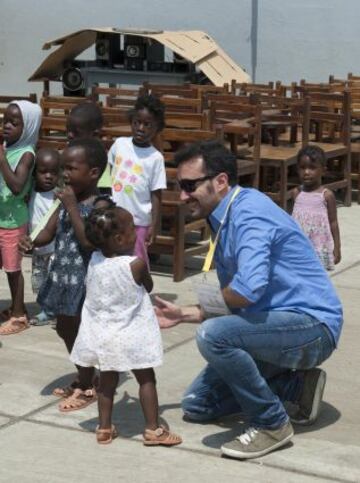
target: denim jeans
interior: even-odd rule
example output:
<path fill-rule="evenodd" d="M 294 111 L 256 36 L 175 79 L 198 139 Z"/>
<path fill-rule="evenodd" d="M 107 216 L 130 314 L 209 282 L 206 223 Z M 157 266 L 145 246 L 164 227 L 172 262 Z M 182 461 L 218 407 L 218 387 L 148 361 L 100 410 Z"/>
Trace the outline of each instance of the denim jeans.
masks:
<path fill-rule="evenodd" d="M 288 416 L 281 401 L 297 401 L 301 394 L 303 379 L 303 371 L 317 366 L 330 356 L 334 348 L 333 338 L 325 325 L 308 315 L 291 312 L 282 312 L 272 311 L 242 315 L 231 315 L 209 319 L 202 323 L 197 332 L 197 344 L 200 352 L 208 364 L 187 390 L 182 401 L 182 407 L 185 415 L 190 419 L 197 421 L 208 421 L 231 413 L 242 412 L 247 416 L 251 425 L 262 428 L 275 429 L 288 422 Z"/>

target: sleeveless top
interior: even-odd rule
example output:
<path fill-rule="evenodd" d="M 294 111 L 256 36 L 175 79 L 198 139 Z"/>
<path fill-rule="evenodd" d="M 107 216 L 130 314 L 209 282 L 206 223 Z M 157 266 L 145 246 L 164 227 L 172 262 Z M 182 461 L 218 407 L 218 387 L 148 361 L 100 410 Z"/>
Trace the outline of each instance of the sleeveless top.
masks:
<path fill-rule="evenodd" d="M 31 189 L 32 174 L 33 166 L 29 172 L 28 177 L 22 190 L 18 195 L 14 195 L 6 184 L 1 172 L 0 175 L 0 228 L 11 229 L 17 228 L 28 222 L 28 208 L 25 199 Z M 30 145 L 25 147 L 15 148 L 8 148 L 6 151 L 6 157 L 9 165 L 12 171 L 15 172 L 22 157 L 27 151 L 33 155 L 34 155 L 34 150 Z"/>
<path fill-rule="evenodd" d="M 309 192 L 301 191 L 296 198 L 292 216 L 298 223 L 311 241 L 317 254 L 326 270 L 334 270 L 334 243 L 328 217 L 327 205 L 325 197 L 325 189 L 320 192 Z"/>

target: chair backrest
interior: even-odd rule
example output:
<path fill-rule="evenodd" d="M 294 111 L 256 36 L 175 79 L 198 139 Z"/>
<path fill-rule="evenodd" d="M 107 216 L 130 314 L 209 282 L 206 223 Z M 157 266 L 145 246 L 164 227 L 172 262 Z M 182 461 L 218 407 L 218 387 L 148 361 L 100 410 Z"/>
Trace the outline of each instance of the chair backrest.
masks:
<path fill-rule="evenodd" d="M 262 108 L 262 121 L 268 125 L 272 123 L 282 123 L 291 127 L 289 131 L 290 136 L 289 140 L 290 144 L 298 143 L 298 132 L 301 127 L 301 141 L 304 146 L 309 142 L 309 118 L 310 102 L 307 96 L 299 99 L 284 97 L 275 97 L 263 96 L 258 94 L 257 99 Z"/>
<path fill-rule="evenodd" d="M 142 88 L 134 89 L 126 89 L 122 88 L 110 87 L 93 86 L 91 92 L 91 99 L 97 102 L 101 101 L 103 105 L 111 107 L 118 106 L 123 106 L 132 107 L 138 97 L 142 92 Z"/>
<path fill-rule="evenodd" d="M 223 102 L 216 100 L 211 101 L 210 104 L 209 116 L 210 120 L 210 126 L 213 130 L 218 126 L 220 126 L 232 121 L 246 119 L 248 116 L 248 110 L 243 107 L 245 106 L 247 107 L 251 105 L 248 101 L 248 97 L 244 103 Z"/>
<path fill-rule="evenodd" d="M 234 78 L 231 82 L 231 88 L 230 92 L 234 95 L 243 94 L 245 94 L 249 92 L 264 92 L 268 90 L 273 90 L 274 88 L 274 82 L 268 82 L 267 84 L 253 83 L 237 82 Z"/>
<path fill-rule="evenodd" d="M 312 93 L 308 95 L 310 104 L 309 119 L 318 123 L 320 127 L 316 131 L 316 136 L 315 141 L 320 142 L 330 142 L 337 143 L 341 142 L 345 145 L 350 147 L 351 115 L 351 92 L 347 90 L 340 94 L 318 93 Z"/>
<path fill-rule="evenodd" d="M 201 108 L 201 99 L 193 98 L 188 98 L 174 97 L 165 95 L 160 98 L 164 104 L 166 109 L 173 112 L 187 112 L 200 113 L 202 109 Z"/>
<path fill-rule="evenodd" d="M 186 98 L 197 98 L 197 91 L 190 88 L 190 84 L 178 85 L 180 86 L 174 85 L 166 85 L 145 83 L 143 85 L 145 91 L 148 93 L 158 97 L 167 96 Z"/>
<path fill-rule="evenodd" d="M 106 106 L 102 107 L 103 121 L 103 126 L 108 127 L 120 125 L 130 125 L 129 116 L 129 106 L 125 107 L 126 106 L 120 107 L 121 106 L 111 107 Z"/>
<path fill-rule="evenodd" d="M 204 111 L 201 113 L 183 112 L 179 112 L 165 111 L 165 126 L 168 128 L 193 129 L 205 130 L 209 129 L 209 111 Z"/>
<path fill-rule="evenodd" d="M 89 101 L 89 98 L 85 97 L 78 97 L 56 96 L 43 96 L 40 101 L 40 105 L 45 116 L 49 115 L 53 115 L 66 116 L 70 113 L 71 109 L 82 102 Z"/>
<path fill-rule="evenodd" d="M 223 132 L 220 128 L 214 131 L 210 130 L 181 129 L 166 128 L 159 134 L 159 147 L 163 153 L 166 163 L 171 163 L 175 152 L 185 145 L 200 141 L 215 139 L 223 140 Z"/>
<path fill-rule="evenodd" d="M 250 103 L 252 99 L 250 95 L 246 95 L 220 94 L 216 94 L 209 92 L 211 93 L 204 93 L 203 98 L 202 109 L 210 109 L 210 103 L 213 101 L 231 103 L 235 104 L 238 103 Z"/>

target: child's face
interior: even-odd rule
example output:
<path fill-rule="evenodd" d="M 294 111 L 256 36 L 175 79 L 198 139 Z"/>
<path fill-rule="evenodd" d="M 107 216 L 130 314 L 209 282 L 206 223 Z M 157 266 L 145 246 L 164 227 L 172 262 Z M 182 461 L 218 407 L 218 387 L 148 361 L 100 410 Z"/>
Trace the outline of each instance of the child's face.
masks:
<path fill-rule="evenodd" d="M 91 168 L 86 161 L 86 154 L 84 149 L 80 146 L 70 147 L 65 149 L 62 154 L 63 176 L 64 184 L 72 187 L 76 195 L 83 193 L 95 186 L 99 177 L 99 170 L 95 167 Z"/>
<path fill-rule="evenodd" d="M 84 127 L 84 123 L 82 119 L 76 116 L 69 115 L 67 122 L 67 136 L 68 140 L 85 138 L 94 137 L 100 136 L 98 130 L 89 130 Z"/>
<path fill-rule="evenodd" d="M 60 166 L 60 160 L 48 153 L 42 154 L 41 152 L 36 158 L 35 162 L 36 168 L 35 176 L 36 184 L 36 188 L 38 191 L 45 192 L 49 191 L 55 188 L 58 183 L 59 178 Z"/>
<path fill-rule="evenodd" d="M 19 140 L 21 136 L 24 127 L 22 115 L 20 110 L 18 106 L 14 104 L 10 104 L 6 109 L 4 114 L 3 123 L 3 137 L 6 142 L 8 146 L 10 146 Z"/>
<path fill-rule="evenodd" d="M 321 185 L 321 179 L 324 172 L 324 168 L 320 162 L 313 161 L 307 156 L 302 156 L 299 161 L 297 167 L 298 175 L 303 186 L 307 188 L 311 188 L 315 189 Z"/>
<path fill-rule="evenodd" d="M 141 147 L 148 147 L 152 141 L 155 137 L 158 131 L 158 125 L 156 120 L 154 116 L 146 108 L 141 110 L 136 111 L 131 121 L 131 127 L 133 138 L 134 144 Z"/>

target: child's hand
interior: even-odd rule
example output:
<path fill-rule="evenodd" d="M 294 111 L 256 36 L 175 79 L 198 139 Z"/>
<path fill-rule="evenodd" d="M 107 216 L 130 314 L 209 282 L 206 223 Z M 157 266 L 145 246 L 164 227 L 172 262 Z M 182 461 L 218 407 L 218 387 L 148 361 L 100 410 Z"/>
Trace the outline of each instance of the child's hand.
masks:
<path fill-rule="evenodd" d="M 154 307 L 156 315 L 157 316 L 160 328 L 170 328 L 178 324 L 182 321 L 183 317 L 182 310 L 180 306 L 171 303 L 157 296 L 156 295 L 155 300 L 156 306 Z"/>
<path fill-rule="evenodd" d="M 154 242 L 154 237 L 155 239 L 153 228 L 152 226 L 149 226 L 147 236 L 146 234 L 145 242 L 145 246 L 148 247 Z"/>
<path fill-rule="evenodd" d="M 65 186 L 65 188 L 55 194 L 55 197 L 59 199 L 62 203 L 67 211 L 70 213 L 71 209 L 77 208 L 77 200 L 75 194 L 71 186 Z"/>
<path fill-rule="evenodd" d="M 34 246 L 33 242 L 29 236 L 24 236 L 19 240 L 18 247 L 19 251 L 23 254 L 28 253 L 32 250 Z"/>
<path fill-rule="evenodd" d="M 334 252 L 334 261 L 335 265 L 339 263 L 341 260 L 341 255 L 340 250 L 335 249 Z"/>
<path fill-rule="evenodd" d="M 6 159 L 5 150 L 3 144 L 0 144 L 0 162 L 2 162 Z"/>

